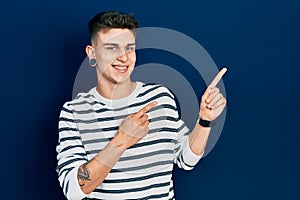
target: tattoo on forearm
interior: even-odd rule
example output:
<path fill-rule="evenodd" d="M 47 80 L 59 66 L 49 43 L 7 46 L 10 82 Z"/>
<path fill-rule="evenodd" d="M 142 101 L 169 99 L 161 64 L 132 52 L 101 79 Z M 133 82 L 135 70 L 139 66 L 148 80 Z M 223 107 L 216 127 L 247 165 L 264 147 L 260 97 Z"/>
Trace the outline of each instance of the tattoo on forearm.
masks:
<path fill-rule="evenodd" d="M 79 184 L 81 187 L 85 185 L 85 181 L 90 180 L 90 175 L 89 170 L 87 166 L 87 163 L 86 163 L 82 165 L 81 165 L 78 170 L 78 180 Z"/>

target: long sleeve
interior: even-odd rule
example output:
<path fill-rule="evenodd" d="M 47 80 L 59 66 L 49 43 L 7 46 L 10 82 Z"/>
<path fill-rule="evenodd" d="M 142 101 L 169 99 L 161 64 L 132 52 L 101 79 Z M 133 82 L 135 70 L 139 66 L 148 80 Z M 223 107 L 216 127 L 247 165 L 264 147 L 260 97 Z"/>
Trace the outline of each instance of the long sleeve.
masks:
<path fill-rule="evenodd" d="M 179 120 L 178 123 L 180 126 L 178 130 L 178 135 L 175 146 L 175 156 L 174 163 L 176 163 L 180 169 L 181 168 L 182 168 L 186 170 L 192 170 L 201 158 L 203 154 L 198 156 L 199 155 L 194 154 L 191 149 L 189 143 L 189 138 L 190 132 L 182 120 Z"/>
<path fill-rule="evenodd" d="M 56 168 L 58 175 L 58 179 L 65 195 L 69 199 L 75 200 L 76 199 L 81 199 L 88 195 L 82 192 L 78 183 L 77 176 L 78 167 L 87 161 L 87 156 L 81 141 L 79 132 L 76 125 L 73 114 L 71 106 L 69 103 L 65 103 L 61 111 L 59 119 L 59 139 L 57 147 L 56 146 L 58 164 Z"/>
<path fill-rule="evenodd" d="M 176 119 L 175 128 L 177 129 L 177 133 L 175 146 L 174 153 L 175 154 L 174 159 L 174 163 L 180 168 L 182 168 L 186 170 L 192 170 L 197 163 L 201 159 L 202 155 L 199 156 L 193 153 L 190 147 L 189 142 L 189 138 L 190 132 L 189 128 L 185 125 L 184 121 L 179 118 L 178 110 L 174 99 L 174 96 L 171 92 L 170 94 L 172 97 L 172 101 L 170 97 L 169 100 L 170 98 L 169 104 L 173 107 L 175 108 L 172 112 L 173 117 Z"/>

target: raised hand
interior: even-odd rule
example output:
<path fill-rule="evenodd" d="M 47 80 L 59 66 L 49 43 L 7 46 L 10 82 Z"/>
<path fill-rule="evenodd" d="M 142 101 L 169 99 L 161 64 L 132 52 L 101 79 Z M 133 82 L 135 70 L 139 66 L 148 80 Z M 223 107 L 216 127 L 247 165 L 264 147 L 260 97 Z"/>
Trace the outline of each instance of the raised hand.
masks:
<path fill-rule="evenodd" d="M 144 137 L 145 137 L 148 132 L 148 124 L 149 126 L 148 116 L 146 113 L 152 108 L 157 105 L 156 101 L 150 103 L 146 106 L 137 112 L 138 113 L 131 114 L 123 120 L 120 126 L 117 134 L 114 139 L 114 143 L 120 148 L 124 150 L 130 147 L 135 144 Z"/>
<path fill-rule="evenodd" d="M 203 95 L 201 99 L 199 115 L 200 118 L 206 120 L 210 121 L 214 120 L 221 114 L 225 107 L 227 102 L 223 95 L 220 91 L 216 86 L 226 72 L 228 68 L 223 68 L 216 76 L 211 83 L 207 88 Z"/>

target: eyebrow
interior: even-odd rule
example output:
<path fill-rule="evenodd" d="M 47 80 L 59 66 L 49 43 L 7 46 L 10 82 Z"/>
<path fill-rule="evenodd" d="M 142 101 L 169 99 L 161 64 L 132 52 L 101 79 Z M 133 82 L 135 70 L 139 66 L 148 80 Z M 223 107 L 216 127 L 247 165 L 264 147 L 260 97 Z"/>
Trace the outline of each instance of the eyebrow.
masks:
<path fill-rule="evenodd" d="M 116 46 L 116 47 L 120 45 L 116 43 L 105 43 L 101 46 Z M 129 46 L 133 46 L 136 44 L 134 43 L 130 43 L 126 45 L 127 47 Z"/>

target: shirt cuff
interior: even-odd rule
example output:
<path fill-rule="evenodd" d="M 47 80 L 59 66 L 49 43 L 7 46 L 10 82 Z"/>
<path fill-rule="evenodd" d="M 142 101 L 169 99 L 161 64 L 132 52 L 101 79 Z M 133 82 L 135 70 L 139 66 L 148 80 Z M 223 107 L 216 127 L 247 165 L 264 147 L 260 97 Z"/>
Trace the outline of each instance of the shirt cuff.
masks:
<path fill-rule="evenodd" d="M 69 184 L 69 189 L 67 193 L 67 198 L 71 200 L 80 200 L 87 196 L 87 194 L 84 194 L 81 189 L 79 185 L 77 176 L 79 165 L 72 170 L 72 171 L 70 175 Z"/>
<path fill-rule="evenodd" d="M 204 152 L 200 155 L 198 155 L 193 152 L 192 151 L 189 144 L 189 137 L 188 137 L 185 142 L 183 151 L 182 155 L 185 163 L 191 166 L 195 166 L 199 161 L 202 157 L 204 153 Z"/>

